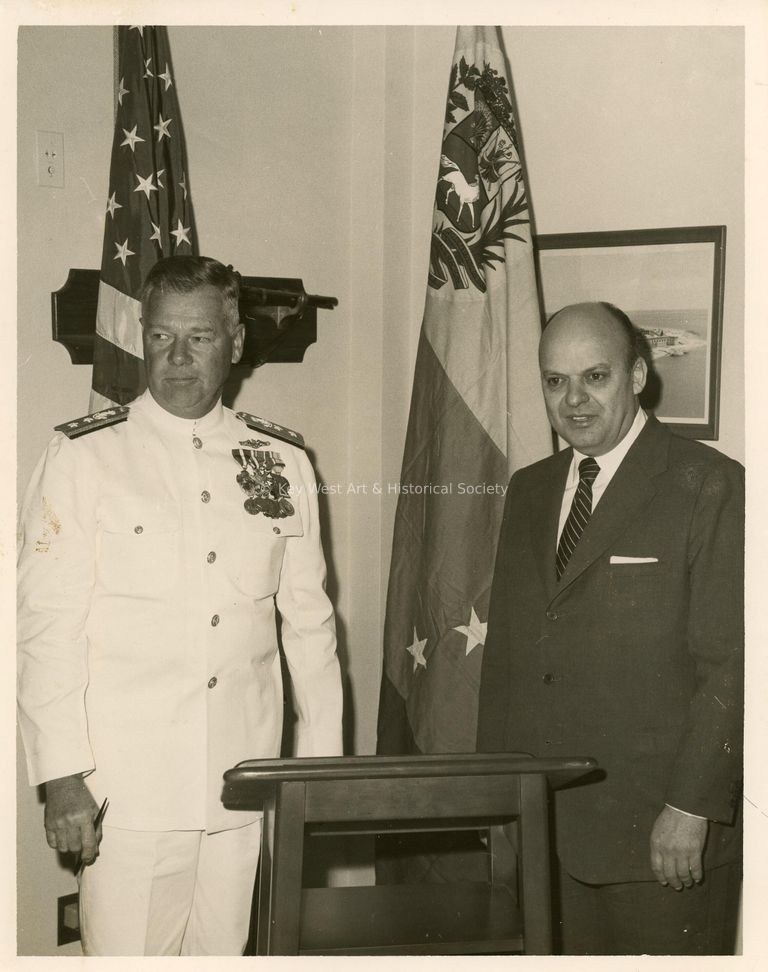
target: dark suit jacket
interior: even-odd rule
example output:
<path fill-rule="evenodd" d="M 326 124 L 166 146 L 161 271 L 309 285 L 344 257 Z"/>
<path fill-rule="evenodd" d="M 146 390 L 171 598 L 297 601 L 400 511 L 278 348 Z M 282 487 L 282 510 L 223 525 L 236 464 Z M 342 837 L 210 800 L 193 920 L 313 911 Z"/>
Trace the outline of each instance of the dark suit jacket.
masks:
<path fill-rule="evenodd" d="M 566 869 L 576 878 L 593 883 L 654 879 L 649 864 L 649 837 L 655 818 L 666 804 L 712 819 L 704 862 L 710 867 L 739 856 L 739 826 L 734 824 L 742 768 L 743 656 L 743 469 L 738 463 L 699 443 L 673 435 L 654 418 L 649 418 L 603 495 L 559 583 L 554 566 L 559 513 L 572 451 L 567 450 L 519 471 L 510 482 L 498 548 L 480 687 L 478 751 L 524 751 L 539 755 L 596 757 L 605 773 L 603 780 L 559 791 L 556 797 L 556 849 Z M 611 564 L 611 556 L 657 558 L 657 563 Z"/>

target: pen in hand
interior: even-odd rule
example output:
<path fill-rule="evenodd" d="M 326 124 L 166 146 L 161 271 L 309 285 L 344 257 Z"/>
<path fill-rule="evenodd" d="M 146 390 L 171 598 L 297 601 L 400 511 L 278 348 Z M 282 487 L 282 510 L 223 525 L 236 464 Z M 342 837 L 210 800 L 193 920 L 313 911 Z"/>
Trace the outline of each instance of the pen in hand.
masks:
<path fill-rule="evenodd" d="M 96 831 L 104 818 L 108 804 L 108 798 L 105 798 L 94 819 L 93 823 L 94 831 Z M 82 859 L 82 853 L 79 858 L 77 867 L 75 873 L 76 878 L 80 876 L 85 866 L 85 863 Z"/>

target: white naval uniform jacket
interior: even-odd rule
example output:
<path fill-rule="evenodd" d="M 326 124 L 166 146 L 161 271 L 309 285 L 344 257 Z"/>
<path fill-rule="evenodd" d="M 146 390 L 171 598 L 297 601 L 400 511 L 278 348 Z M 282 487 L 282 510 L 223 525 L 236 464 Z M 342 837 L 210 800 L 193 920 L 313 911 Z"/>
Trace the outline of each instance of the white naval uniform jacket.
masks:
<path fill-rule="evenodd" d="M 245 825 L 261 814 L 226 810 L 221 803 L 222 773 L 242 759 L 279 756 L 283 719 L 283 691 L 276 635 L 275 602 L 282 618 L 282 639 L 298 709 L 298 756 L 341 754 L 342 695 L 332 607 L 324 590 L 325 566 L 320 539 L 314 474 L 303 450 L 248 427 L 221 403 L 197 421 L 178 418 L 163 410 L 147 392 L 131 406 L 127 420 L 71 440 L 57 433 L 35 470 L 22 510 L 19 567 L 19 715 L 31 784 L 82 772 L 97 803 L 108 797 L 110 826 L 141 830 L 202 829 L 213 832 Z M 243 452 L 262 451 L 283 464 L 293 512 L 280 518 L 246 511 L 247 490 L 236 481 L 243 468 Z"/>

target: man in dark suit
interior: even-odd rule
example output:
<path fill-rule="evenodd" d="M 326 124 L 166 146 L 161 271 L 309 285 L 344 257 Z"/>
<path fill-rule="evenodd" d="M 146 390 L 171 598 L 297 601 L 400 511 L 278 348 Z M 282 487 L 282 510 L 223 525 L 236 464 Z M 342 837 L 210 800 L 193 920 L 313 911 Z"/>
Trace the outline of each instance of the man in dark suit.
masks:
<path fill-rule="evenodd" d="M 478 750 L 594 756 L 603 770 L 600 779 L 556 793 L 555 828 L 560 946 L 564 954 L 727 954 L 733 947 L 740 878 L 740 795 L 743 695 L 743 468 L 712 448 L 677 436 L 638 407 L 647 372 L 630 319 L 610 304 L 568 306 L 552 317 L 539 345 L 542 385 L 550 424 L 573 447 L 517 472 L 510 482 L 497 556 L 480 688 Z"/>

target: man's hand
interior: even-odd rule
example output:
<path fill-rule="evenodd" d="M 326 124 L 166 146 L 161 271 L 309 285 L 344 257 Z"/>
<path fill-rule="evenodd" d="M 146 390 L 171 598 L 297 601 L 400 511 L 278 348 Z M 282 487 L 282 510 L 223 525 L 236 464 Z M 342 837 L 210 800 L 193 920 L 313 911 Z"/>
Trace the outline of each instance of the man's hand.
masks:
<path fill-rule="evenodd" d="M 98 854 L 98 845 L 101 839 L 101 825 L 95 831 L 93 823 L 98 811 L 98 807 L 81 776 L 74 775 L 49 781 L 45 785 L 46 799 L 44 821 L 47 841 L 50 847 L 59 851 L 79 853 L 84 864 L 91 864 Z"/>
<path fill-rule="evenodd" d="M 695 883 L 700 883 L 703 878 L 702 854 L 708 830 L 708 819 L 687 815 L 667 805 L 655 820 L 650 839 L 650 857 L 651 867 L 659 883 L 664 886 L 669 885 L 679 892 L 684 887 L 689 888 Z"/>

